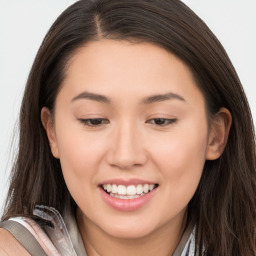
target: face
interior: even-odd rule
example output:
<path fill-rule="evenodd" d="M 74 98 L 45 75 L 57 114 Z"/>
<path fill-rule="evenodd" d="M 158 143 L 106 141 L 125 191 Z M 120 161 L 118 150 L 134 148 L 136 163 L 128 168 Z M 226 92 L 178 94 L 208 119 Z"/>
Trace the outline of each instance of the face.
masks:
<path fill-rule="evenodd" d="M 56 100 L 56 107 L 54 117 L 54 124 L 47 129 L 53 155 L 60 160 L 66 184 L 82 215 L 84 223 L 100 230 L 106 234 L 116 237 L 136 238 L 152 234 L 160 229 L 172 227 L 181 227 L 186 215 L 187 206 L 199 183 L 205 161 L 209 153 L 209 134 L 204 97 L 197 87 L 190 71 L 184 63 L 173 55 L 160 47 L 147 43 L 134 44 L 124 41 L 100 40 L 86 45 L 75 53 L 68 66 L 65 79 Z"/>

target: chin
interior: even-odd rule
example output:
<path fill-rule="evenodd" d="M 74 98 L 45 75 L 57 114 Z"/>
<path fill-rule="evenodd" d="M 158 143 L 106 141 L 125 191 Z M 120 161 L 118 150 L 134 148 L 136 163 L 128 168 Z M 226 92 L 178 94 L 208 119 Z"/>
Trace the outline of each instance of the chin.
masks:
<path fill-rule="evenodd" d="M 126 223 L 118 223 L 116 222 L 113 224 L 102 227 L 104 231 L 104 232 L 113 237 L 121 239 L 137 239 L 149 236 L 150 234 L 154 232 L 155 229 L 150 221 L 147 223 L 141 223 L 135 222 L 131 223 L 130 221 Z"/>

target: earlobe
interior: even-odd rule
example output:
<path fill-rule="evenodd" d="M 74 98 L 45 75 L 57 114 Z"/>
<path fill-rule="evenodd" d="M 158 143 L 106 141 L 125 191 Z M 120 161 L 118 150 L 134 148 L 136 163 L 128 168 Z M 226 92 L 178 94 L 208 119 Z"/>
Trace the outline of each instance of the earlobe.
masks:
<path fill-rule="evenodd" d="M 217 114 L 216 114 L 211 122 L 211 126 L 208 140 L 208 144 L 207 148 L 206 157 L 207 160 L 214 160 L 220 157 L 224 150 L 227 143 L 230 129 L 232 122 L 232 118 L 231 114 L 229 110 L 225 108 L 221 108 Z"/>
<path fill-rule="evenodd" d="M 43 107 L 41 111 L 41 120 L 44 128 L 47 134 L 47 135 L 51 150 L 52 153 L 55 158 L 59 158 L 59 152 L 56 137 L 53 121 L 52 114 L 51 114 L 49 109 L 45 107 Z"/>

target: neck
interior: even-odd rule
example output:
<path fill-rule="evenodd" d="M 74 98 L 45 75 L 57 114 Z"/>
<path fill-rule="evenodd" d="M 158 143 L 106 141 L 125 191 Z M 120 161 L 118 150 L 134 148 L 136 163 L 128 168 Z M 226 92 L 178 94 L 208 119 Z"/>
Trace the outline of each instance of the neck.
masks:
<path fill-rule="evenodd" d="M 140 238 L 129 239 L 114 237 L 109 235 L 93 223 L 87 218 L 83 214 L 79 208 L 77 214 L 77 220 L 79 228 L 88 256 L 110 256 L 117 255 L 128 256 L 132 255 L 139 256 L 143 255 L 152 256 L 158 255 L 159 256 L 171 256 L 174 252 L 181 238 L 185 228 L 186 224 L 186 214 L 184 214 L 183 220 L 179 222 L 175 221 L 172 223 L 168 223 L 162 227 L 159 228 L 152 233 Z"/>

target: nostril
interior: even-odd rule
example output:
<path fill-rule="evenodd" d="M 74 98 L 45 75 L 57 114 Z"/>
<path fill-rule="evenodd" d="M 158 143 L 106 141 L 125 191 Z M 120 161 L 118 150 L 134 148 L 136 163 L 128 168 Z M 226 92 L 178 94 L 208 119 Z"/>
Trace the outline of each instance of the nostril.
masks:
<path fill-rule="evenodd" d="M 139 167 L 145 165 L 147 161 L 148 158 L 146 154 L 143 149 L 138 146 L 134 146 L 132 147 L 126 144 L 123 146 L 121 146 L 111 150 L 109 150 L 108 154 L 106 159 L 107 159 L 108 164 L 112 166 L 113 167 L 123 170 L 129 170 L 135 167 Z"/>

